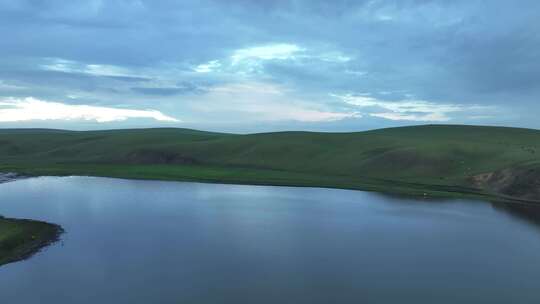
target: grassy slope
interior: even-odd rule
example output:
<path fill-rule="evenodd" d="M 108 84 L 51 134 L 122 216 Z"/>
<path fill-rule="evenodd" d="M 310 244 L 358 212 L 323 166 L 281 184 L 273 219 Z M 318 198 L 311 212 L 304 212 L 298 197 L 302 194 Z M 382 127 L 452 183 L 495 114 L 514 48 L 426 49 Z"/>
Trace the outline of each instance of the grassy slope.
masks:
<path fill-rule="evenodd" d="M 436 125 L 386 129 L 364 132 L 344 133 L 285 132 L 243 135 L 213 133 L 182 129 L 151 129 L 77 132 L 54 130 L 0 130 L 0 171 L 15 171 L 29 174 L 46 175 L 84 174 L 88 175 L 175 180 L 194 180 L 238 183 L 336 187 L 416 194 L 427 193 L 434 195 L 457 196 L 467 193 L 495 194 L 497 190 L 484 186 L 471 182 L 471 177 L 483 173 L 518 167 L 527 169 L 540 167 L 540 131 L 510 128 Z"/>
<path fill-rule="evenodd" d="M 43 247 L 57 240 L 58 236 L 62 230 L 59 226 L 42 222 L 27 220 L 21 220 L 9 219 L 0 217 L 0 265 L 21 260 L 29 257 Z"/>

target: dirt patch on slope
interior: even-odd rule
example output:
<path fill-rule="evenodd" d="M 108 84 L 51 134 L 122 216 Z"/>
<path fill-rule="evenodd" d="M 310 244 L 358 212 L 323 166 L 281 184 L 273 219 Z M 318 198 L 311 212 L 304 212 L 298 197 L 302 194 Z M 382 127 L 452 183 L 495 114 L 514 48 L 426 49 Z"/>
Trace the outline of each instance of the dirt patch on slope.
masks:
<path fill-rule="evenodd" d="M 521 167 L 509 168 L 493 172 L 490 172 L 473 176 L 471 181 L 475 187 L 488 191 L 520 199 L 536 201 L 540 202 L 540 167 Z"/>

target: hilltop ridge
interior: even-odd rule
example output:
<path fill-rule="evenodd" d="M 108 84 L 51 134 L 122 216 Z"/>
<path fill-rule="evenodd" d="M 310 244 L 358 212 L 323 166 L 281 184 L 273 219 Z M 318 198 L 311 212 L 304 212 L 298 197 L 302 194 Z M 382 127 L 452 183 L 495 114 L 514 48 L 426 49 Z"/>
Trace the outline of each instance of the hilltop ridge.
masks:
<path fill-rule="evenodd" d="M 8 171 L 31 175 L 91 175 L 116 177 L 280 185 L 333 187 L 424 195 L 451 196 L 466 195 L 540 203 L 540 130 L 456 125 L 426 125 L 383 129 L 360 132 L 338 133 L 303 132 L 299 131 L 247 134 L 243 135 L 170 128 L 92 131 L 30 130 L 0 130 L 0 171 Z"/>

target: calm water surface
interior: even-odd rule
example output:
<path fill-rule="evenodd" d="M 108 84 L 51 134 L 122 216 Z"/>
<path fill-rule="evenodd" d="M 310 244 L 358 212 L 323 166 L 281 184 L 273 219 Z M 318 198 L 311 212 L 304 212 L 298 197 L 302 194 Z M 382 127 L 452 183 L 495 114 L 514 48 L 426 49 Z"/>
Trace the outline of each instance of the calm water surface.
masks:
<path fill-rule="evenodd" d="M 394 198 L 366 192 L 307 188 L 268 187 L 124 180 L 82 177 L 43 177 L 0 184 L 0 213 L 9 217 L 40 219 L 60 224 L 67 230 L 62 241 L 26 261 L 0 267 L 0 303 L 296 303 L 540 303 L 540 226 L 516 212 L 487 203 L 470 201 L 424 201 Z"/>

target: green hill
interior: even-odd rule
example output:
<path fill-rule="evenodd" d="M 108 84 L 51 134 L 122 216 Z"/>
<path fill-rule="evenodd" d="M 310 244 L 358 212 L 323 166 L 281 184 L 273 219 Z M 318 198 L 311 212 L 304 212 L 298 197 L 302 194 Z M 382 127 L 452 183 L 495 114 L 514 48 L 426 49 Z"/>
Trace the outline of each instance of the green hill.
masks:
<path fill-rule="evenodd" d="M 10 171 L 33 175 L 66 175 L 70 174 L 173 180 L 192 180 L 213 182 L 332 187 L 435 196 L 474 196 L 527 201 L 540 201 L 540 131 L 514 128 L 441 125 L 428 125 L 348 133 L 283 132 L 241 135 L 205 132 L 185 129 L 139 129 L 77 132 L 73 131 L 34 129 L 12 129 L 0 130 L 0 171 Z"/>

